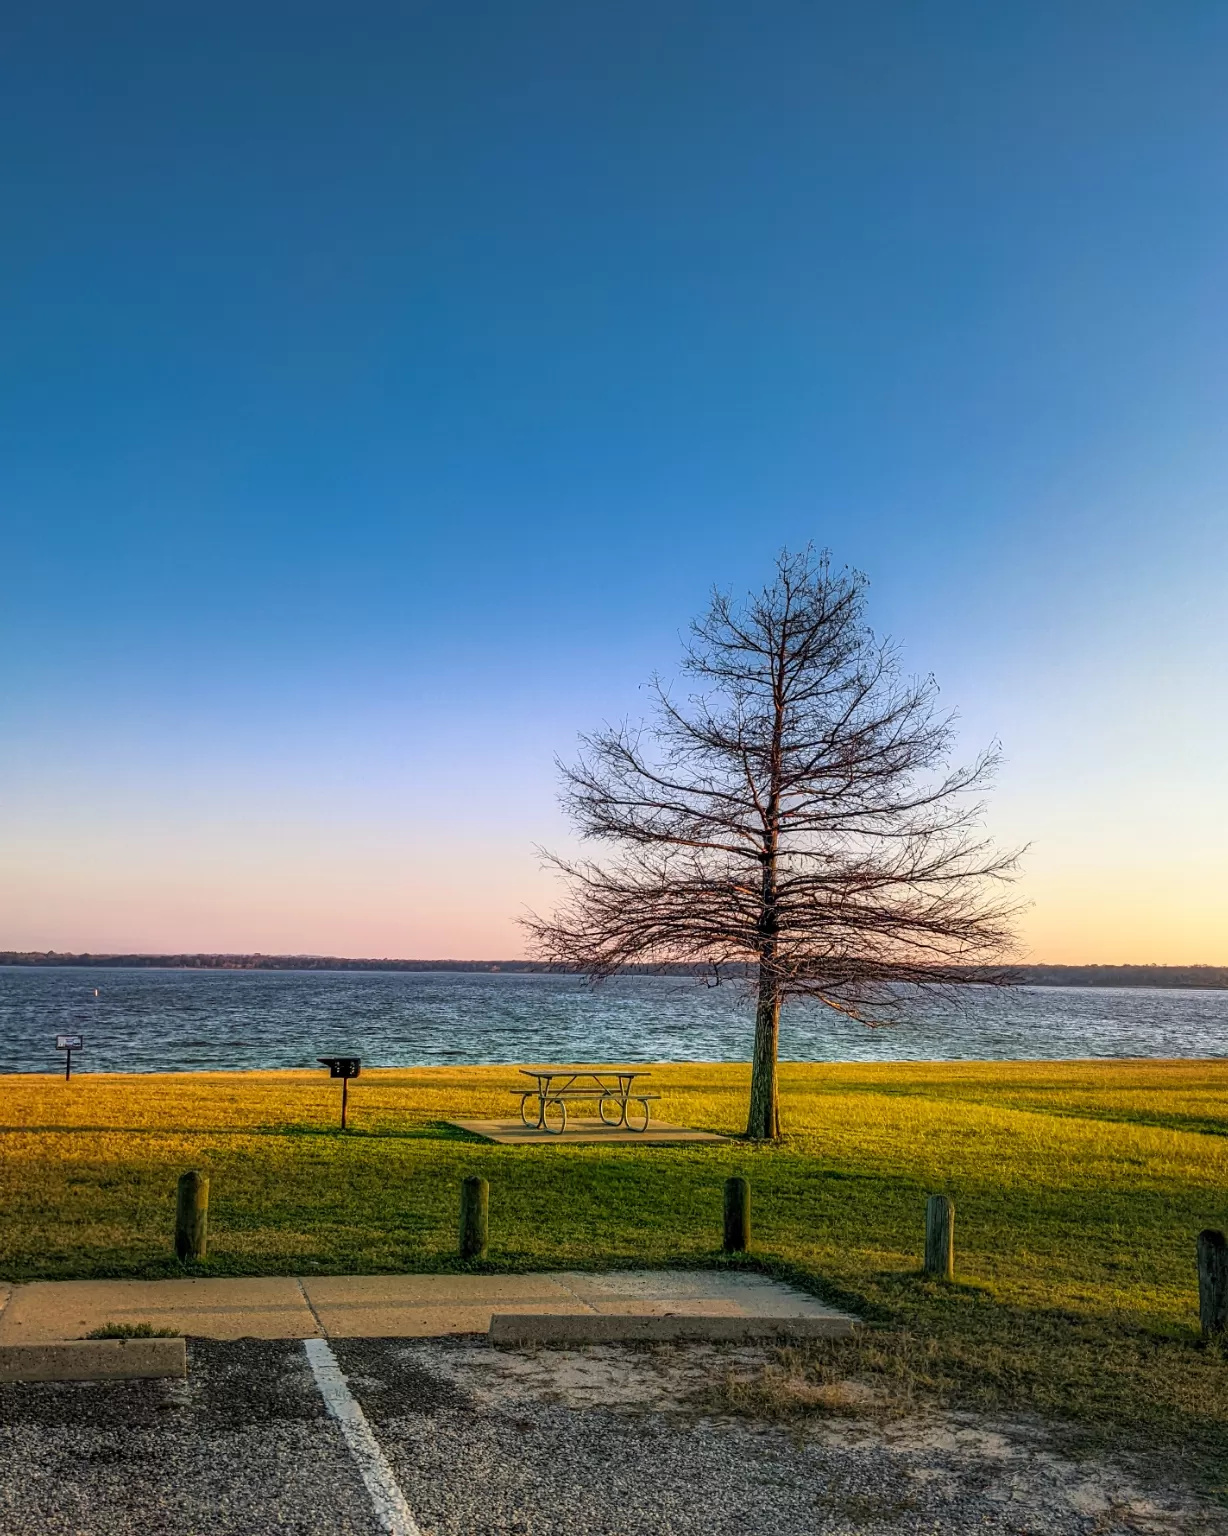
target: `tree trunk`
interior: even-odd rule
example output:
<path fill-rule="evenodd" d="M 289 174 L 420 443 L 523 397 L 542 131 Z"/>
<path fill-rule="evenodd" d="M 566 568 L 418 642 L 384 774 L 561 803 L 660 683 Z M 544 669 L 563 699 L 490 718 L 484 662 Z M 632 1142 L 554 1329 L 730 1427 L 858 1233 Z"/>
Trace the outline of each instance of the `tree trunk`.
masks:
<path fill-rule="evenodd" d="M 777 1062 L 780 1004 L 779 981 L 761 968 L 757 1009 L 747 1137 L 759 1140 L 778 1140 L 780 1135 L 777 1074 Z"/>

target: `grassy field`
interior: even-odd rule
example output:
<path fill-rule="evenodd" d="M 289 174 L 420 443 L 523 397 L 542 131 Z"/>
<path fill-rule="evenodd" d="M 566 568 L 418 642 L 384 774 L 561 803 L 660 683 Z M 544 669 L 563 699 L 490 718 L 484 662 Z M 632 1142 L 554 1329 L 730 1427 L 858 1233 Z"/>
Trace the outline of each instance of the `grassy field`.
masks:
<path fill-rule="evenodd" d="M 0 1276 L 9 1279 L 182 1274 L 170 1253 L 176 1175 L 193 1166 L 211 1177 L 211 1274 L 452 1269 L 459 1179 L 476 1172 L 491 1179 L 491 1269 L 719 1263 L 721 1182 L 733 1172 L 752 1181 L 755 1261 L 891 1327 L 856 1346 L 857 1367 L 934 1400 L 1060 1420 L 1074 1438 L 1177 1459 L 1205 1482 L 1228 1484 L 1228 1358 L 1198 1346 L 1195 1239 L 1202 1226 L 1228 1227 L 1228 1062 L 787 1065 L 782 1068 L 783 1145 L 498 1148 L 448 1128 L 448 1117 L 506 1117 L 514 1108 L 509 1067 L 366 1072 L 351 1091 L 351 1130 L 336 1129 L 339 1086 L 314 1072 L 0 1079 Z M 736 1134 L 744 1118 L 749 1069 L 736 1065 L 659 1067 L 663 1119 Z M 925 1196 L 936 1190 L 955 1198 L 958 1283 L 939 1285 L 918 1274 Z M 833 1366 L 818 1350 L 811 1364 L 820 1374 Z"/>

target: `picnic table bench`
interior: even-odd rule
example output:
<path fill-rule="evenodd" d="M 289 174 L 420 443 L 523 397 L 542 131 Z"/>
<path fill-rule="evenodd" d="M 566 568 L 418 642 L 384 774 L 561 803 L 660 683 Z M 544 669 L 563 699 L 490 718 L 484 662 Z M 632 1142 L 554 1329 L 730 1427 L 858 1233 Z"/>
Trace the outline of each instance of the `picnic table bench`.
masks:
<path fill-rule="evenodd" d="M 562 1134 L 567 1125 L 569 1102 L 596 1100 L 601 1121 L 613 1129 L 621 1127 L 638 1132 L 647 1130 L 650 1118 L 650 1103 L 661 1096 L 636 1090 L 636 1079 L 650 1076 L 648 1069 L 622 1066 L 601 1067 L 571 1065 L 520 1068 L 522 1074 L 534 1080 L 535 1088 L 512 1090 L 521 1094 L 520 1112 L 523 1123 L 553 1134 Z"/>

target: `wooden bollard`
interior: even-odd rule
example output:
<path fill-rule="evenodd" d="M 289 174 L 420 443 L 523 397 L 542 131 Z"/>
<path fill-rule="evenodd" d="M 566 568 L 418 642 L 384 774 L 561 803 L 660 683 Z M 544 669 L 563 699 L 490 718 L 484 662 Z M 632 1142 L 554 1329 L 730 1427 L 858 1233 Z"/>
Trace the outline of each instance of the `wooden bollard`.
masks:
<path fill-rule="evenodd" d="M 461 1188 L 459 1251 L 462 1260 L 485 1259 L 488 1245 L 489 1185 L 486 1179 L 471 1175 L 463 1180 Z"/>
<path fill-rule="evenodd" d="M 1222 1231 L 1206 1229 L 1198 1235 L 1197 1250 L 1201 1333 L 1204 1339 L 1223 1338 L 1228 1332 L 1228 1241 Z"/>
<path fill-rule="evenodd" d="M 175 1239 L 175 1252 L 179 1261 L 202 1260 L 206 1257 L 207 1243 L 209 1179 L 196 1171 L 190 1171 L 181 1175 L 178 1182 Z"/>
<path fill-rule="evenodd" d="M 746 1252 L 750 1245 L 750 1193 L 748 1180 L 741 1177 L 730 1177 L 724 1183 L 724 1225 L 723 1248 L 726 1253 Z"/>
<path fill-rule="evenodd" d="M 928 1198 L 926 1209 L 925 1254 L 924 1266 L 926 1273 L 944 1280 L 954 1280 L 954 1204 L 946 1195 L 933 1195 Z"/>

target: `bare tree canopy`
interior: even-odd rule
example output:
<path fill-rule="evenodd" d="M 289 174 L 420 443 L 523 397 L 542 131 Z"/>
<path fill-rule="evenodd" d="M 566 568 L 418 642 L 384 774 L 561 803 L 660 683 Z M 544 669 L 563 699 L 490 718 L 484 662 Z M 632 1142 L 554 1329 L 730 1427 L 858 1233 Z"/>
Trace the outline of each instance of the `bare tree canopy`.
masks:
<path fill-rule="evenodd" d="M 693 624 L 682 667 L 696 688 L 681 700 L 655 678 L 652 723 L 608 728 L 583 738 L 579 762 L 562 766 L 565 806 L 583 837 L 612 846 L 610 859 L 574 862 L 546 855 L 568 880 L 570 896 L 553 918 L 527 920 L 538 956 L 601 978 L 632 964 L 687 961 L 752 969 L 758 994 L 748 1136 L 778 1137 L 777 1050 L 781 1000 L 802 995 L 869 1023 L 893 1016 L 914 989 L 959 984 L 1009 951 L 1015 904 L 1006 888 L 1018 855 L 1000 852 L 980 829 L 985 790 L 997 764 L 996 746 L 964 766 L 952 766 L 953 716 L 939 710 L 935 680 L 904 677 L 895 647 L 876 638 L 864 620 L 866 579 L 809 550 L 780 555 L 772 583 L 740 604 L 718 591 L 706 616 Z"/>

